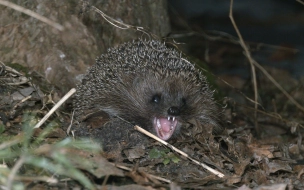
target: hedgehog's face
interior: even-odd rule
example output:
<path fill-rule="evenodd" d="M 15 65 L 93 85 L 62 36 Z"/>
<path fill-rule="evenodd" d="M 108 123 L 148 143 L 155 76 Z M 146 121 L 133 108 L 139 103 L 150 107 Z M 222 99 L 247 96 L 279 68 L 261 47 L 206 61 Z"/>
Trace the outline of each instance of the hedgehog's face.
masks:
<path fill-rule="evenodd" d="M 176 77 L 168 78 L 161 78 L 153 76 L 145 76 L 145 78 L 137 78 L 133 83 L 132 98 L 129 109 L 130 114 L 133 121 L 138 123 L 149 130 L 154 132 L 157 136 L 163 140 L 168 140 L 173 135 L 178 133 L 181 126 L 190 119 L 200 117 L 200 114 L 204 114 L 204 109 L 208 110 L 208 98 L 204 97 L 204 93 L 201 92 L 201 86 L 196 85 L 185 81 L 185 79 Z M 133 109 L 134 101 L 136 101 L 136 105 Z"/>
<path fill-rule="evenodd" d="M 183 112 L 185 112 L 186 103 L 186 99 L 184 98 L 178 98 L 178 97 L 178 95 L 168 94 L 168 92 L 165 92 L 161 93 L 157 92 L 152 95 L 151 100 L 150 102 L 147 102 L 147 105 L 152 117 L 152 122 L 153 128 L 157 135 L 157 136 L 163 140 L 167 140 L 172 136 L 174 132 L 176 133 L 178 132 L 181 125 L 182 116 Z M 171 99 L 174 95 L 178 99 Z"/>

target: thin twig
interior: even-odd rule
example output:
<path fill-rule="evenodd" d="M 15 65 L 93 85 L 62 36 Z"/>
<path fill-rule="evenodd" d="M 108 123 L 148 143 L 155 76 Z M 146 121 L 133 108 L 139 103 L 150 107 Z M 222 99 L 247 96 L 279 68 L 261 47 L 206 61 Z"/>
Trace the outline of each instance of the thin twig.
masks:
<path fill-rule="evenodd" d="M 95 11 L 95 12 L 100 14 L 107 22 L 116 27 L 124 30 L 126 29 L 130 29 L 130 28 L 134 29 L 138 31 L 140 31 L 148 35 L 149 36 L 151 35 L 147 33 L 144 27 L 139 26 L 135 26 L 121 22 L 109 16 L 103 12 L 99 9 L 94 6 L 90 6 L 93 11 Z"/>
<path fill-rule="evenodd" d="M 106 190 L 107 189 L 106 184 L 109 178 L 109 175 L 106 175 L 101 186 L 102 186 L 102 190 Z"/>
<path fill-rule="evenodd" d="M 23 76 L 23 74 L 12 68 L 6 65 L 1 61 L 0 60 L 0 64 L 4 67 L 5 67 L 5 71 L 6 71 L 10 72 L 19 76 Z"/>
<path fill-rule="evenodd" d="M 10 189 L 8 190 L 12 189 L 12 185 L 15 177 L 18 171 L 23 164 L 25 160 L 25 159 L 24 155 L 22 155 L 15 164 L 10 173 L 9 174 L 6 185 L 7 189 Z"/>
<path fill-rule="evenodd" d="M 256 102 L 247 96 L 240 90 L 236 88 L 232 85 L 230 84 L 226 81 L 212 73 L 209 73 L 218 80 L 219 80 L 229 87 L 234 90 L 238 93 L 242 95 L 245 99 L 254 104 L 258 104 L 260 107 L 264 107 L 258 102 Z"/>
<path fill-rule="evenodd" d="M 73 88 L 57 103 L 42 119 L 42 120 L 37 123 L 34 127 L 34 128 L 38 128 L 53 114 L 67 99 L 77 91 L 75 90 L 77 89 Z"/>
<path fill-rule="evenodd" d="M 283 118 L 280 114 L 276 113 L 269 113 L 262 110 L 259 110 L 258 108 L 257 112 L 269 117 L 272 118 L 282 121 L 283 122 L 289 123 L 293 122 L 286 119 Z M 236 105 L 244 108 L 248 110 L 252 111 L 255 109 L 238 103 L 235 103 Z M 296 122 L 296 123 L 299 127 L 304 128 L 304 125 L 303 127 L 300 123 Z"/>
<path fill-rule="evenodd" d="M 96 6 L 91 6 L 92 10 L 93 10 L 98 13 L 109 23 L 118 28 L 123 29 L 128 29 L 132 27 L 132 26 L 121 22 L 107 15 L 100 10 L 95 7 Z M 120 24 L 122 26 L 119 26 Z M 119 25 L 117 25 L 118 23 Z"/>
<path fill-rule="evenodd" d="M 24 181 L 31 181 L 29 182 L 37 181 L 41 181 L 46 182 L 52 184 L 56 184 L 58 183 L 58 179 L 54 178 L 54 176 L 50 177 L 46 176 L 33 176 L 35 177 L 29 176 L 15 176 L 15 180 Z"/>
<path fill-rule="evenodd" d="M 256 75 L 254 64 L 254 62 L 249 51 L 247 46 L 246 45 L 240 32 L 235 22 L 233 15 L 232 6 L 233 8 L 233 0 L 231 0 L 230 3 L 230 8 L 229 17 L 239 38 L 240 45 L 241 45 L 245 52 L 245 54 L 247 58 L 249 61 L 251 68 L 252 74 L 252 78 L 254 94 L 254 99 L 255 103 L 254 105 L 255 109 L 257 110 L 258 106 L 257 102 L 258 94 L 257 86 Z M 254 113 L 255 127 L 259 134 L 259 130 L 257 124 L 257 111 L 256 111 Z"/>
<path fill-rule="evenodd" d="M 302 4 L 303 6 L 304 4 L 304 2 L 300 0 L 295 0 L 298 2 Z"/>
<path fill-rule="evenodd" d="M 304 107 L 299 104 L 283 87 L 266 71 L 260 64 L 255 61 L 253 63 L 258 69 L 262 71 L 264 75 L 268 77 L 268 79 L 283 93 L 294 105 L 295 103 L 295 106 L 303 112 L 304 112 Z"/>
<path fill-rule="evenodd" d="M 179 38 L 193 36 L 197 36 L 202 37 L 208 40 L 212 41 L 216 41 L 227 42 L 233 44 L 239 44 L 239 40 L 233 36 L 224 32 L 220 31 L 216 31 L 208 30 L 205 32 L 201 31 L 201 32 L 192 31 L 184 33 L 176 33 L 170 34 L 169 38 Z M 280 46 L 269 44 L 258 42 L 254 42 L 246 41 L 246 43 L 249 47 L 254 46 L 255 46 L 255 49 L 259 49 L 263 47 L 289 52 L 295 54 L 299 52 L 300 51 L 299 49 L 281 46 Z"/>
<path fill-rule="evenodd" d="M 25 77 L 20 77 L 22 81 L 21 82 L 9 83 L 5 83 L 6 85 L 15 86 L 20 86 L 20 85 L 28 83 L 30 81 Z"/>
<path fill-rule="evenodd" d="M 26 9 L 20 6 L 15 4 L 8 1 L 0 0 L 0 4 L 1 4 L 5 6 L 9 7 L 17 11 L 21 12 L 39 20 L 61 31 L 65 30 L 63 29 L 65 28 L 61 25 L 49 19 L 34 12 L 28 9 Z"/>
<path fill-rule="evenodd" d="M 133 127 L 138 131 L 145 134 L 146 135 L 158 141 L 168 147 L 172 150 L 187 158 L 193 162 L 201 166 L 209 171 L 214 174 L 221 178 L 225 176 L 224 174 L 208 166 L 207 165 L 200 162 L 194 159 L 189 156 L 184 152 L 180 150 L 163 140 L 152 134 L 140 127 L 136 125 Z"/>
<path fill-rule="evenodd" d="M 15 110 L 18 106 L 26 101 L 32 97 L 30 94 L 29 96 L 28 96 L 24 98 L 18 103 L 13 107 L 13 110 Z"/>
<path fill-rule="evenodd" d="M 146 173 L 147 176 L 151 178 L 158 179 L 156 180 L 162 181 L 168 183 L 172 183 L 172 181 L 161 177 L 150 174 L 148 174 Z M 128 167 L 118 164 L 110 163 L 112 164 L 116 167 L 127 171 L 132 171 L 132 169 Z"/>
<path fill-rule="evenodd" d="M 75 110 L 73 110 L 71 118 L 71 121 L 69 126 L 67 130 L 67 134 L 70 134 L 70 132 L 73 122 L 74 118 Z"/>

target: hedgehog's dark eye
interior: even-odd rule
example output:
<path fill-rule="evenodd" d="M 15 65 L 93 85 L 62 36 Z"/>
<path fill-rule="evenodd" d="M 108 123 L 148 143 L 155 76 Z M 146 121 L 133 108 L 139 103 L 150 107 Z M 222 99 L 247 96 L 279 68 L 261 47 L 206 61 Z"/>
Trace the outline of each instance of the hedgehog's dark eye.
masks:
<path fill-rule="evenodd" d="M 181 99 L 182 105 L 183 106 L 187 105 L 186 104 L 186 98 L 183 98 Z"/>
<path fill-rule="evenodd" d="M 161 96 L 159 94 L 155 94 L 152 98 L 152 102 L 155 103 L 159 103 L 161 100 Z"/>

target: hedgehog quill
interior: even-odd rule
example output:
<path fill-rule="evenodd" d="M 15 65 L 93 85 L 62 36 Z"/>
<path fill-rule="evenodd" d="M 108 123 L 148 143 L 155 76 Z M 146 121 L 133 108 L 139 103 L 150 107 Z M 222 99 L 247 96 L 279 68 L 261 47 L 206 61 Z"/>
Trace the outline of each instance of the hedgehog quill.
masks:
<path fill-rule="evenodd" d="M 77 87 L 77 92 L 73 103 L 74 105 L 76 119 L 80 121 L 84 120 L 90 115 L 100 112 L 106 113 L 110 119 L 119 117 L 133 124 L 137 124 L 166 141 L 177 135 L 182 127 L 191 119 L 195 119 L 203 125 L 210 124 L 213 126 L 218 126 L 218 110 L 215 102 L 213 98 L 213 92 L 210 88 L 204 75 L 192 64 L 184 58 L 182 58 L 180 53 L 173 49 L 167 48 L 162 42 L 151 40 L 152 41 L 138 40 L 129 43 L 125 43 L 116 48 L 109 49 L 108 52 L 102 55 L 96 59 L 96 64 L 91 67 L 85 75 L 81 83 Z"/>

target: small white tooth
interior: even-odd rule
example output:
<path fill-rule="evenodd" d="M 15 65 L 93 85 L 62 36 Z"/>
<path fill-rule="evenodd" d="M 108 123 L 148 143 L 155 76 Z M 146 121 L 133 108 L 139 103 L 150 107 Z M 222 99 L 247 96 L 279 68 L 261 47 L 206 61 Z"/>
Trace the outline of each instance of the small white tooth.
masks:
<path fill-rule="evenodd" d="M 161 125 L 159 119 L 157 119 L 157 127 L 160 128 L 161 128 Z"/>
<path fill-rule="evenodd" d="M 175 118 L 174 116 L 172 120 L 173 120 L 174 122 Z"/>
<path fill-rule="evenodd" d="M 168 122 L 170 120 L 170 116 L 168 116 L 167 120 L 168 118 Z"/>

